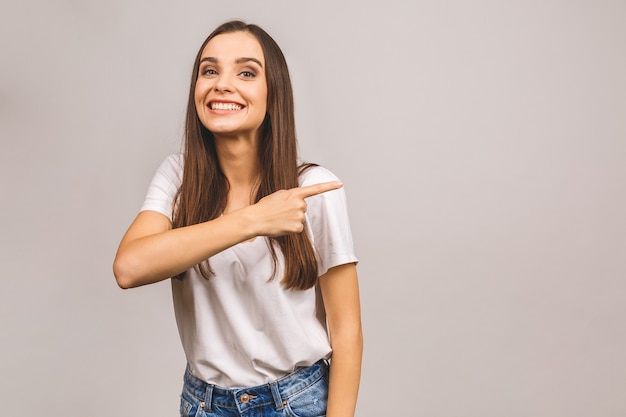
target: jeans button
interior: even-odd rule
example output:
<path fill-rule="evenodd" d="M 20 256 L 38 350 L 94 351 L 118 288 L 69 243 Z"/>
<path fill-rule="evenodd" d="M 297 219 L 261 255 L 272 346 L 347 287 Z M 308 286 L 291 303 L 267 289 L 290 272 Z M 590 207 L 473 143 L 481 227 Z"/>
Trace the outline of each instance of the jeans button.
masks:
<path fill-rule="evenodd" d="M 248 403 L 250 399 L 250 398 L 249 394 L 245 393 L 240 396 L 240 401 L 244 404 Z"/>

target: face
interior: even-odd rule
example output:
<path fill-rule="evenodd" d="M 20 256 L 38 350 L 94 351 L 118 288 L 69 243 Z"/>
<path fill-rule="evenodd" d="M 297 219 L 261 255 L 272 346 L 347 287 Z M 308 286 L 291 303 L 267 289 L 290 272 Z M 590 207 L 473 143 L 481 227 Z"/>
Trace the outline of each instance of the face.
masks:
<path fill-rule="evenodd" d="M 256 137 L 259 129 L 265 117 L 267 105 L 267 85 L 265 75 L 265 61 L 261 46 L 254 36 L 246 32 L 235 32 L 218 35 L 209 41 L 202 52 L 194 96 L 198 116 L 203 125 L 216 136 L 233 136 L 250 135 Z"/>

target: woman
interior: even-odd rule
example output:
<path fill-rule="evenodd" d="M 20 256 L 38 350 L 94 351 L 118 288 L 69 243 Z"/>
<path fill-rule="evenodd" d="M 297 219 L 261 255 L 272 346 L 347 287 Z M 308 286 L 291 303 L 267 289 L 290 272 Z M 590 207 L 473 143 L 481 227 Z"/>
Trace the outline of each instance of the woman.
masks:
<path fill-rule="evenodd" d="M 205 40 L 195 60 L 188 103 L 184 154 L 168 156 L 155 174 L 142 209 L 122 239 L 114 264 L 114 273 L 121 288 L 135 287 L 171 278 L 177 324 L 188 362 L 181 399 L 181 416 L 354 416 L 360 375 L 362 339 L 356 265 L 342 184 L 326 169 L 297 161 L 292 89 L 284 56 L 272 38 L 260 27 L 233 20 L 220 26 Z"/>

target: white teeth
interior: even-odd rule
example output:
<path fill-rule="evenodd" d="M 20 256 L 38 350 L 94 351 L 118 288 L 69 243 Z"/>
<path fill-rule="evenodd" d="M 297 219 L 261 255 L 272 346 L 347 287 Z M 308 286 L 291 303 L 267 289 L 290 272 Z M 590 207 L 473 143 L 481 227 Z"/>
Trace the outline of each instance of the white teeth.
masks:
<path fill-rule="evenodd" d="M 242 106 L 233 103 L 213 102 L 211 103 L 210 104 L 210 108 L 214 110 L 230 110 L 232 111 L 237 110 L 241 110 Z"/>

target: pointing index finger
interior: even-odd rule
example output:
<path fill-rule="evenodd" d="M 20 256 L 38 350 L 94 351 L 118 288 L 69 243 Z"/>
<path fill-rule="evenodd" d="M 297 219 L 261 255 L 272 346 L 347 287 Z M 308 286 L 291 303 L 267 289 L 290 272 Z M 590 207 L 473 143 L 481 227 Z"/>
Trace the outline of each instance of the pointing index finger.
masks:
<path fill-rule="evenodd" d="M 296 191 L 301 198 L 305 198 L 320 194 L 325 192 L 330 191 L 341 188 L 344 184 L 340 181 L 329 181 L 331 182 L 320 183 L 302 187 L 295 188 Z"/>

